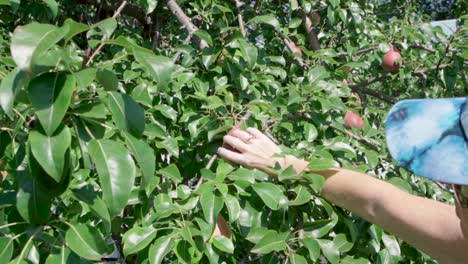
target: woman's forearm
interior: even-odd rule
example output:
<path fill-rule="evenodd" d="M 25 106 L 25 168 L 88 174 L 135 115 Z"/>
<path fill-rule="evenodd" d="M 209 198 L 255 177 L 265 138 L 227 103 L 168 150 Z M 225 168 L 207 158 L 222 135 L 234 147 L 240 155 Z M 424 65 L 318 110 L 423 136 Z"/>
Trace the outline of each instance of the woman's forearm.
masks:
<path fill-rule="evenodd" d="M 456 214 L 455 207 L 432 200 L 408 194 L 388 183 L 364 174 L 344 169 L 333 169 L 320 172 L 326 179 L 322 191 L 322 195 L 331 202 L 352 212 L 381 227 L 444 263 L 462 263 L 466 260 L 468 245 L 467 239 L 464 235 L 460 224 L 460 220 Z"/>

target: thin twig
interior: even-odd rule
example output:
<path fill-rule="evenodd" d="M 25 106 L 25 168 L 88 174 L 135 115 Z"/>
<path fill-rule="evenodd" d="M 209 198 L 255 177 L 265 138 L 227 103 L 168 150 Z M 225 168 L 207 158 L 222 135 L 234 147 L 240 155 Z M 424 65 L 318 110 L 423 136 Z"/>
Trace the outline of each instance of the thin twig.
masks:
<path fill-rule="evenodd" d="M 356 91 L 354 92 L 363 93 L 372 96 L 388 103 L 393 104 L 397 102 L 398 100 L 395 98 L 387 95 L 375 90 L 360 86 L 356 85 L 352 85 L 354 86 L 349 86 L 351 90 Z"/>
<path fill-rule="evenodd" d="M 166 4 L 174 16 L 176 17 L 180 24 L 182 24 L 189 34 L 189 35 L 193 35 L 198 29 L 191 21 L 191 20 L 183 11 L 180 7 L 175 0 L 166 0 Z M 200 49 L 204 49 L 204 48 L 208 47 L 208 44 L 203 40 L 195 36 L 195 39 Z"/>
<path fill-rule="evenodd" d="M 306 65 L 301 57 L 299 57 L 299 55 L 295 48 L 296 47 L 293 47 L 290 41 L 281 31 L 277 30 L 277 33 L 283 41 L 285 45 L 292 54 L 293 55 L 293 59 L 303 70 L 306 69 L 307 69 L 307 65 Z"/>
<path fill-rule="evenodd" d="M 243 4 L 238 0 L 234 0 L 235 4 L 236 4 L 237 12 L 238 12 L 237 17 L 240 31 L 244 38 L 245 36 L 246 38 L 246 33 L 243 18 L 241 12 L 241 7 Z"/>
<path fill-rule="evenodd" d="M 410 45 L 409 47 L 413 48 L 414 49 L 418 49 L 423 50 L 434 53 L 435 52 L 437 51 L 431 48 L 419 45 Z"/>
<path fill-rule="evenodd" d="M 446 46 L 445 51 L 443 56 L 441 56 L 439 60 L 435 69 L 436 73 L 437 72 L 439 71 L 442 60 L 444 59 L 449 51 L 451 44 L 453 41 L 457 32 L 460 31 L 462 27 L 458 27 L 455 32 L 451 35 Z"/>
<path fill-rule="evenodd" d="M 351 138 L 376 151 L 380 151 L 380 148 L 376 145 L 369 141 L 364 138 L 359 137 L 350 132 L 349 131 L 340 129 L 332 125 L 331 126 L 331 127 L 346 134 L 347 135 Z"/>
<path fill-rule="evenodd" d="M 378 47 L 377 46 L 373 46 L 371 47 L 365 48 L 358 50 L 351 55 L 358 55 L 363 54 L 374 50 Z M 348 52 L 340 52 L 336 54 L 335 57 L 346 56 L 348 55 Z"/>
<path fill-rule="evenodd" d="M 89 65 L 92 61 L 94 57 L 98 54 L 105 44 L 105 43 L 102 42 L 106 39 L 106 37 L 104 34 L 103 37 L 101 39 L 101 43 L 98 47 L 89 58 L 87 62 L 86 61 L 85 66 L 89 66 Z M 123 1 L 122 3 L 116 11 L 112 17 L 115 18 L 117 18 L 120 14 L 127 3 L 127 1 Z"/>

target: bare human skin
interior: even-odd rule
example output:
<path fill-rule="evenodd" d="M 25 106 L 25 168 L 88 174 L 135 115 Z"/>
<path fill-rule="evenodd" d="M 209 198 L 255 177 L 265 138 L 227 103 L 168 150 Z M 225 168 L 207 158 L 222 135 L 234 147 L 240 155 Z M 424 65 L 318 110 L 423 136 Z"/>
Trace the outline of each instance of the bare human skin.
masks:
<path fill-rule="evenodd" d="M 341 168 L 333 168 L 323 171 L 313 171 L 325 177 L 325 181 L 322 191 L 322 196 L 333 203 L 354 213 L 396 235 L 436 259 L 441 263 L 465 263 L 468 256 L 468 210 L 461 207 L 457 201 L 455 206 L 448 205 L 437 201 L 409 194 L 388 183 L 364 174 Z M 308 162 L 290 155 L 283 157 L 277 157 L 281 152 L 279 147 L 260 131 L 254 128 L 249 128 L 245 131 L 240 129 L 224 137 L 224 141 L 238 151 L 234 152 L 222 147 L 218 149 L 218 154 L 226 160 L 233 162 L 246 167 L 259 169 L 275 176 L 271 168 L 277 163 L 283 168 L 291 166 L 299 173 L 307 169 Z"/>

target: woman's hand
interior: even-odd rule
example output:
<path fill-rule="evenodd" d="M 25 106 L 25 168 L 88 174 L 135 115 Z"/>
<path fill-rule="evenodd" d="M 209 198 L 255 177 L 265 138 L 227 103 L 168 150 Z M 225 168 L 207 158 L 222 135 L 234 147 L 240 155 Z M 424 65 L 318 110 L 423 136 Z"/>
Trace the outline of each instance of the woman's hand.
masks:
<path fill-rule="evenodd" d="M 280 148 L 264 134 L 255 128 L 247 128 L 246 131 L 239 129 L 235 129 L 223 138 L 225 144 L 227 144 L 237 151 L 233 151 L 221 146 L 218 150 L 218 154 L 225 159 L 243 166 L 258 169 L 266 172 L 272 174 L 271 168 L 275 167 L 277 161 L 283 169 L 292 165 L 298 173 L 305 169 L 307 162 L 298 159 L 293 156 L 278 157 L 274 157 L 275 154 L 280 154 L 281 152 Z"/>

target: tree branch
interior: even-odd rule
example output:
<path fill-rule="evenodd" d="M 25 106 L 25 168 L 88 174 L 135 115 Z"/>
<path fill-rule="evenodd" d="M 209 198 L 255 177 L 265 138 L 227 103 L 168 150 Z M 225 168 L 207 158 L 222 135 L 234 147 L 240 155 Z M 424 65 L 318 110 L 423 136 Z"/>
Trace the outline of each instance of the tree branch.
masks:
<path fill-rule="evenodd" d="M 309 45 L 309 49 L 316 51 L 320 50 L 320 44 L 317 36 L 314 31 L 313 23 L 308 14 L 305 14 L 302 10 L 301 13 L 304 27 L 307 33 L 307 37 Z"/>
<path fill-rule="evenodd" d="M 376 46 L 370 46 L 372 47 L 365 48 L 357 51 L 353 54 L 351 55 L 358 55 L 366 53 L 372 51 L 378 47 Z M 348 55 L 348 52 L 340 52 L 335 55 L 335 57 L 346 56 Z"/>
<path fill-rule="evenodd" d="M 236 4 L 237 12 L 238 12 L 237 17 L 240 31 L 244 38 L 245 36 L 246 38 L 246 32 L 244 24 L 244 22 L 241 11 L 241 6 L 244 4 L 238 0 L 234 0 L 235 4 Z"/>
<path fill-rule="evenodd" d="M 123 9 L 120 14 L 127 16 L 135 18 L 138 21 L 143 25 L 147 24 L 146 23 L 146 19 L 145 21 L 146 14 L 144 10 L 135 5 L 129 4 L 127 4 Z M 117 9 L 118 7 L 118 2 L 116 1 L 109 1 L 111 2 L 109 5 L 108 1 L 96 0 L 79 0 L 80 5 L 81 4 L 89 4 L 96 5 L 100 3 L 103 3 L 102 7 L 104 10 L 109 12 Z"/>
<path fill-rule="evenodd" d="M 88 66 L 92 61 L 94 57 L 98 54 L 105 44 L 104 43 L 101 43 L 98 47 L 89 58 L 85 64 L 85 66 Z M 126 5 L 127 3 L 127 1 L 123 1 L 112 17 L 115 18 L 117 18 L 120 14 Z M 106 36 L 104 34 L 102 38 L 101 37 L 101 42 L 102 42 L 106 39 Z"/>
<path fill-rule="evenodd" d="M 305 64 L 303 60 L 299 55 L 300 55 L 297 51 L 295 46 L 292 46 L 291 42 L 288 37 L 285 36 L 281 31 L 277 30 L 276 31 L 277 33 L 283 41 L 285 45 L 292 54 L 293 55 L 293 59 L 303 70 L 307 69 L 307 65 Z"/>
<path fill-rule="evenodd" d="M 462 28 L 460 27 L 457 28 L 457 29 L 450 37 L 446 46 L 445 51 L 443 57 L 442 55 L 438 61 L 436 68 L 435 67 L 436 72 L 438 72 L 442 61 L 446 56 L 449 51 L 451 43 L 453 42 L 455 34 L 457 32 Z"/>
<path fill-rule="evenodd" d="M 189 34 L 190 35 L 194 35 L 192 34 L 198 30 L 198 29 L 191 21 L 191 19 L 187 16 L 185 14 L 175 0 L 166 0 L 166 4 L 172 13 L 178 20 L 180 24 L 182 24 Z M 194 38 L 198 45 L 200 49 L 204 49 L 204 48 L 208 47 L 208 45 L 205 41 L 201 39 L 196 36 L 194 36 Z"/>
<path fill-rule="evenodd" d="M 363 93 L 377 98 L 388 103 L 393 104 L 397 102 L 398 100 L 395 98 L 387 95 L 375 90 L 367 88 L 363 86 L 355 85 L 351 85 L 349 86 L 351 90 L 359 93 Z"/>

